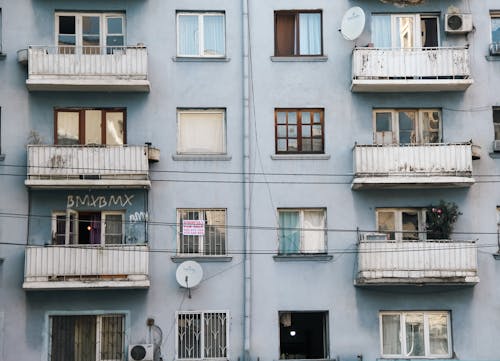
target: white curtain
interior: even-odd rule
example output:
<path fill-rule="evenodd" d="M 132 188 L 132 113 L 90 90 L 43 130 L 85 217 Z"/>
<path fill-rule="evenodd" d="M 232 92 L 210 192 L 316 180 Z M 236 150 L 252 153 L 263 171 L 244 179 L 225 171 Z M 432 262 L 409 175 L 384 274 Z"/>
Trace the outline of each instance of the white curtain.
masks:
<path fill-rule="evenodd" d="M 224 15 L 207 15 L 203 17 L 204 23 L 204 55 L 213 56 L 223 56 L 224 54 L 225 41 L 224 38 Z"/>
<path fill-rule="evenodd" d="M 195 56 L 199 55 L 199 38 L 198 19 L 198 15 L 179 15 L 178 20 L 178 49 L 179 55 L 190 56 L 188 55 Z"/>
<path fill-rule="evenodd" d="M 298 211 L 281 211 L 279 214 L 280 240 L 279 244 L 280 254 L 291 254 L 299 252 L 300 242 L 300 215 Z"/>
<path fill-rule="evenodd" d="M 325 224 L 324 219 L 324 211 L 319 210 L 317 211 L 304 211 L 303 232 L 303 239 L 301 245 L 301 252 L 306 253 L 319 253 L 326 252 L 325 241 L 325 233 L 324 229 Z"/>
<path fill-rule="evenodd" d="M 210 154 L 220 154 L 225 152 L 224 139 L 224 113 L 194 112 L 183 112 L 179 114 L 179 120 L 178 153 L 185 153 Z"/>
<path fill-rule="evenodd" d="M 382 327 L 383 349 L 383 355 L 401 355 L 400 331 L 401 333 L 400 320 L 400 315 L 382 315 Z"/>
<path fill-rule="evenodd" d="M 300 13 L 299 16 L 299 30 L 300 38 L 299 36 L 300 48 L 300 55 L 321 55 L 322 51 L 321 46 L 321 14 L 317 13 Z"/>
<path fill-rule="evenodd" d="M 391 48 L 391 15 L 373 15 L 371 24 L 372 40 L 373 43 L 376 48 Z"/>

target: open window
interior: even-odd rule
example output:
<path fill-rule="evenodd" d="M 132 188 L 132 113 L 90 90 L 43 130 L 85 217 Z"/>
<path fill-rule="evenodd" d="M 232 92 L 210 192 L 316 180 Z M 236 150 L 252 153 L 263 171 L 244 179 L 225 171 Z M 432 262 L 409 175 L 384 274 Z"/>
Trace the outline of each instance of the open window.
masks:
<path fill-rule="evenodd" d="M 275 56 L 318 56 L 323 54 L 322 33 L 322 12 L 319 10 L 283 10 L 279 11 L 275 11 Z"/>
<path fill-rule="evenodd" d="M 439 15 L 415 14 L 372 14 L 372 41 L 375 47 L 380 48 L 386 48 L 407 49 L 416 48 L 439 47 Z"/>
<path fill-rule="evenodd" d="M 378 208 L 376 211 L 376 222 L 378 231 L 387 234 L 388 240 L 425 240 L 425 209 L 415 208 Z"/>
<path fill-rule="evenodd" d="M 280 340 L 280 359 L 328 359 L 328 312 L 324 311 L 320 312 L 280 311 L 279 316 Z"/>

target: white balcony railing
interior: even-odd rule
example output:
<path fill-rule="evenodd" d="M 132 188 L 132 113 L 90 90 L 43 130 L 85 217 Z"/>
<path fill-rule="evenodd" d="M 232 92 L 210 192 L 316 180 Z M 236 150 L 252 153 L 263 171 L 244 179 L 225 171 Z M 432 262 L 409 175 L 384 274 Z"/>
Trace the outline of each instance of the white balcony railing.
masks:
<path fill-rule="evenodd" d="M 148 60 L 147 49 L 143 46 L 84 47 L 58 46 L 29 46 L 28 51 L 28 76 L 27 85 L 30 90 L 91 90 L 144 91 L 149 91 L 148 70 Z"/>
<path fill-rule="evenodd" d="M 385 145 L 355 145 L 353 152 L 354 166 L 354 174 L 353 188 L 357 189 L 366 186 L 374 186 L 379 187 L 400 185 L 404 187 L 405 184 L 436 185 L 463 187 L 472 185 L 475 181 L 472 177 L 472 145 L 468 143 L 455 143 L 451 144 L 433 143 L 429 144 L 409 144 L 401 145 L 397 144 Z"/>
<path fill-rule="evenodd" d="M 130 146 L 126 145 L 116 146 L 92 146 L 80 145 L 70 146 L 48 145 L 28 145 L 28 171 L 26 184 L 30 186 L 61 185 L 85 185 L 94 183 L 103 185 L 132 186 L 150 186 L 149 176 L 148 151 L 147 146 Z"/>
<path fill-rule="evenodd" d="M 23 288 L 30 289 L 77 288 L 107 288 L 112 287 L 141 288 L 149 286 L 149 249 L 147 245 L 119 245 L 107 246 L 72 245 L 68 246 L 30 246 L 26 247 L 25 272 Z"/>
<path fill-rule="evenodd" d="M 395 49 L 387 48 L 371 48 L 355 48 L 353 52 L 352 67 L 352 91 L 429 91 L 462 91 L 472 84 L 469 49 L 462 47 L 414 48 L 399 48 Z"/>
<path fill-rule="evenodd" d="M 356 285 L 411 284 L 439 283 L 450 284 L 474 284 L 479 282 L 477 262 L 477 246 L 475 241 L 426 240 L 428 241 L 361 241 L 358 246 L 358 270 L 356 278 Z"/>

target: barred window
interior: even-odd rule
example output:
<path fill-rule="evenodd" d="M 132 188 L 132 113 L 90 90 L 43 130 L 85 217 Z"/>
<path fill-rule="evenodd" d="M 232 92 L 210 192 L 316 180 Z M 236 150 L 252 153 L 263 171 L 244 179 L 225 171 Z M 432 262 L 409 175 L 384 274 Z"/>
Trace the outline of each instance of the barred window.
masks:
<path fill-rule="evenodd" d="M 226 255 L 226 209 L 177 209 L 178 238 L 178 254 L 215 255 Z"/>
<path fill-rule="evenodd" d="M 228 358 L 228 316 L 227 312 L 183 312 L 177 314 L 177 359 L 203 359 Z"/>
<path fill-rule="evenodd" d="M 50 336 L 49 360 L 54 361 L 120 361 L 124 359 L 124 316 L 111 314 L 109 315 L 85 315 L 63 316 L 50 316 L 50 323 L 51 327 Z"/>

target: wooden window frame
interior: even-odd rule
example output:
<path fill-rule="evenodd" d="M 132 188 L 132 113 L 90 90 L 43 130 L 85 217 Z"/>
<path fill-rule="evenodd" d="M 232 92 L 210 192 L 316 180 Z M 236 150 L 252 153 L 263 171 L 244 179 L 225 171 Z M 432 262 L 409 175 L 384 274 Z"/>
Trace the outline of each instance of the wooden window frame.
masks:
<path fill-rule="evenodd" d="M 317 57 L 324 56 L 323 28 L 323 11 L 320 9 L 313 9 L 309 10 L 274 10 L 274 52 L 275 56 L 280 57 Z M 300 28 L 299 15 L 307 13 L 316 13 L 320 14 L 321 28 L 320 40 L 321 44 L 321 49 L 320 54 L 300 54 L 300 34 L 299 30 Z M 278 40 L 277 15 L 281 14 L 294 15 L 294 26 L 295 32 L 293 36 L 294 38 L 294 54 L 288 54 L 284 55 L 282 54 L 278 55 L 278 46 L 277 48 Z"/>
<path fill-rule="evenodd" d="M 127 144 L 127 125 L 126 127 L 127 119 L 127 113 L 125 108 L 54 108 L 54 144 L 57 145 L 58 143 L 58 112 L 74 112 L 79 114 L 79 133 L 78 135 L 79 141 L 78 145 L 86 145 L 85 140 L 85 111 L 92 110 L 101 111 L 101 144 L 97 144 L 103 146 L 107 145 L 106 132 L 106 113 L 121 112 L 123 115 L 123 145 Z"/>
<path fill-rule="evenodd" d="M 324 108 L 275 108 L 274 114 L 275 128 L 275 154 L 325 154 L 325 138 L 324 115 Z M 322 149 L 321 151 L 302 151 L 302 112 L 320 113 L 320 122 L 322 133 L 321 135 Z M 278 112 L 287 112 L 285 113 L 296 112 L 297 114 L 297 151 L 278 151 L 278 139 L 285 139 L 288 141 L 289 137 L 288 136 L 288 115 L 287 118 L 287 122 L 285 126 L 287 127 L 287 133 L 286 137 L 278 137 L 278 125 L 284 125 L 282 124 L 278 124 Z M 311 140 L 311 150 L 312 148 L 312 141 L 317 138 L 313 137 L 311 127 L 311 136 L 307 138 Z M 310 125 L 313 126 L 314 122 L 312 119 Z M 288 149 L 288 142 L 287 147 Z"/>

